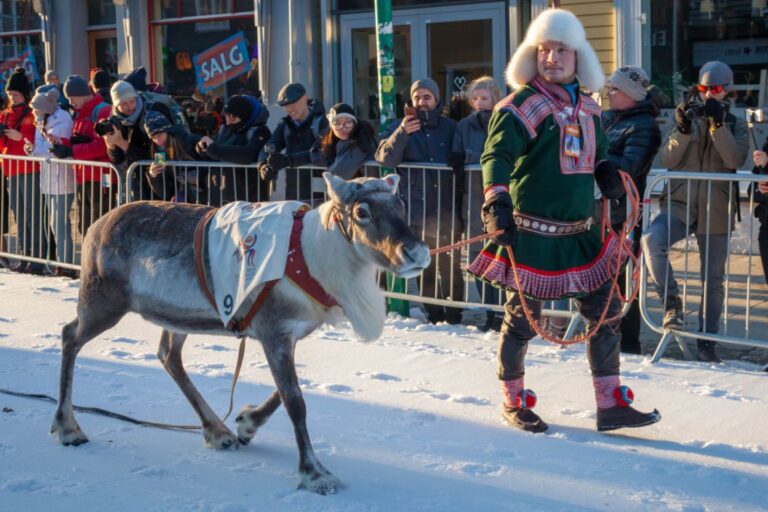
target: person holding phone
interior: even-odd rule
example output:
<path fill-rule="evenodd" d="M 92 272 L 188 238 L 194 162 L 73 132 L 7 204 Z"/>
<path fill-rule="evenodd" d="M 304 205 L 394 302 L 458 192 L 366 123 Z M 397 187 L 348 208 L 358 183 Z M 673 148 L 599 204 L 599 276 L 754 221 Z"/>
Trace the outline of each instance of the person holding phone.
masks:
<path fill-rule="evenodd" d="M 404 117 L 393 122 L 384 132 L 375 156 L 376 160 L 387 168 L 406 164 L 397 171 L 401 175 L 400 192 L 409 210 L 409 221 L 414 232 L 421 232 L 426 243 L 432 247 L 448 245 L 461 239 L 461 219 L 459 209 L 455 203 L 455 184 L 452 172 L 434 167 L 447 165 L 457 122 L 441 114 L 442 106 L 440 91 L 436 82 L 429 77 L 413 82 L 410 89 L 411 105 L 405 108 Z M 461 259 L 458 254 L 451 252 L 434 257 L 420 279 L 422 297 L 464 301 L 464 279 L 460 267 Z M 455 325 L 461 322 L 461 308 L 446 307 L 425 303 L 428 320 L 433 323 L 445 321 Z M 414 163 L 426 163 L 431 167 L 420 167 Z"/>

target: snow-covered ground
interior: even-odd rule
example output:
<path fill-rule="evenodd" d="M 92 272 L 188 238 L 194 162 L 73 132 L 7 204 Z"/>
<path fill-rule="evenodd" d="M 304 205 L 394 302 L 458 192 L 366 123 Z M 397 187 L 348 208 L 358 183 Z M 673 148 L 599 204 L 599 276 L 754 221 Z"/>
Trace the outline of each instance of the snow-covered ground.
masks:
<path fill-rule="evenodd" d="M 398 511 L 616 510 L 768 510 L 768 374 L 756 366 L 733 362 L 716 366 L 666 360 L 655 366 L 642 357 L 623 357 L 624 382 L 634 388 L 638 409 L 659 408 L 663 422 L 644 429 L 602 435 L 595 431 L 594 401 L 583 345 L 565 350 L 535 340 L 529 349 L 527 384 L 539 394 L 537 410 L 552 426 L 546 435 L 531 435 L 503 425 L 499 412 L 500 387 L 495 376 L 496 335 L 482 333 L 472 327 L 428 326 L 417 320 L 390 317 L 381 340 L 366 345 L 355 340 L 348 325 L 324 328 L 300 343 L 296 354 L 308 409 L 308 425 L 319 458 L 348 487 L 338 494 L 324 497 L 296 490 L 297 451 L 290 422 L 282 407 L 258 433 L 251 445 L 223 453 L 204 448 L 202 435 L 140 427 L 99 416 L 80 413 L 77 418 L 91 442 L 78 447 L 61 447 L 48 434 L 54 407 L 46 402 L 0 395 L 0 511 L 350 511 Z M 132 314 L 83 348 L 75 371 L 74 403 L 102 407 L 139 418 L 174 423 L 196 423 L 196 416 L 154 356 L 160 329 Z M 79 282 L 58 278 L 41 278 L 0 271 L 0 388 L 57 395 L 61 327 L 74 317 Z M 185 363 L 199 389 L 218 412 L 226 409 L 237 344 L 235 339 L 191 336 L 185 348 Z M 260 347 L 251 341 L 236 395 L 236 408 L 265 399 L 274 387 Z"/>

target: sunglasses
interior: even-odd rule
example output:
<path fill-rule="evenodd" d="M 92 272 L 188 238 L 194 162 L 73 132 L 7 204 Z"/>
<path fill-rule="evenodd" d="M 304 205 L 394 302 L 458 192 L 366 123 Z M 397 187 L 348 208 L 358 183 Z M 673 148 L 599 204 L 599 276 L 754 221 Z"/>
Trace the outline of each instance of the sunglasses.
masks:
<path fill-rule="evenodd" d="M 701 93 L 706 93 L 708 89 L 710 91 L 714 94 L 718 94 L 724 91 L 725 87 L 722 85 L 715 85 L 709 86 L 701 84 L 697 85 L 697 90 Z"/>

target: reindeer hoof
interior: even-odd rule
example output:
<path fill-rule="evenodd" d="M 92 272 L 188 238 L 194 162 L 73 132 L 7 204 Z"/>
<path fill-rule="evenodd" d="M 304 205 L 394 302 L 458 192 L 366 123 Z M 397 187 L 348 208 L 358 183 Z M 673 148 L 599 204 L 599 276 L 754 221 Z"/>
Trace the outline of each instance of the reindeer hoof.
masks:
<path fill-rule="evenodd" d="M 218 450 L 224 450 L 238 447 L 238 439 L 230 430 L 225 427 L 221 428 L 204 428 L 203 433 L 205 441 L 207 447 Z"/>
<path fill-rule="evenodd" d="M 245 406 L 236 418 L 238 438 L 239 443 L 247 446 L 256 434 L 258 430 L 266 421 L 269 417 L 269 414 L 266 414 L 257 407 L 249 406 Z"/>
<path fill-rule="evenodd" d="M 313 471 L 301 474 L 301 479 L 298 488 L 307 491 L 322 495 L 334 494 L 345 487 L 341 481 L 329 472 Z"/>
<path fill-rule="evenodd" d="M 76 423 L 74 427 L 68 428 L 63 426 L 56 422 L 55 421 L 51 428 L 50 433 L 54 435 L 58 439 L 59 443 L 65 446 L 78 446 L 88 442 L 88 438 Z"/>

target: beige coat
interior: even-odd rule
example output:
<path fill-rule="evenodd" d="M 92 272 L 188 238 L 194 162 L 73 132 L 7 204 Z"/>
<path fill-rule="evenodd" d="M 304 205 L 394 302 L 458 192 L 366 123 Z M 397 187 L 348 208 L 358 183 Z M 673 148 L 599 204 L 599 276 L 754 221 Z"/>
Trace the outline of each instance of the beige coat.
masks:
<path fill-rule="evenodd" d="M 707 119 L 701 118 L 693 121 L 691 134 L 683 134 L 675 128 L 661 147 L 661 164 L 673 171 L 682 171 L 720 173 L 733 173 L 744 164 L 748 154 L 749 146 L 746 122 L 728 112 L 725 125 L 714 130 L 709 129 Z M 738 203 L 737 191 L 732 182 L 723 181 L 685 180 L 671 180 L 661 195 L 662 212 L 667 211 L 667 202 L 671 197 L 671 212 L 673 217 L 690 222 L 691 229 L 698 233 L 705 233 L 709 222 L 709 233 L 714 234 L 726 234 L 730 225 L 730 230 L 734 228 L 734 218 Z M 686 215 L 686 204 L 690 204 L 690 214 Z M 729 221 L 729 197 L 731 213 Z"/>

